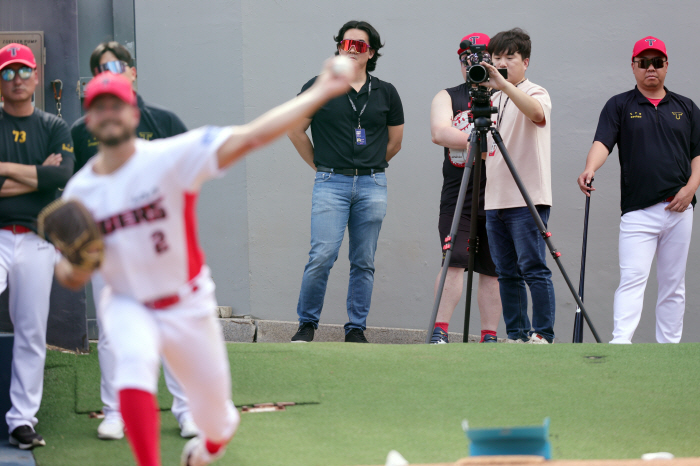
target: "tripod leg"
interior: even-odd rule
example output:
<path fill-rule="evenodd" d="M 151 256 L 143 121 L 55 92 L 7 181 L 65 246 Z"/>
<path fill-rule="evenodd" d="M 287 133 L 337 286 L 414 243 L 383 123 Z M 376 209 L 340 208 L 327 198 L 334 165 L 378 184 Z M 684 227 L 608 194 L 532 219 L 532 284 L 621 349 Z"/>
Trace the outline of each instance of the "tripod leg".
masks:
<path fill-rule="evenodd" d="M 466 193 L 473 163 L 475 159 L 475 154 L 479 149 L 478 144 L 471 144 L 468 159 L 466 163 L 461 183 L 449 236 L 443 249 L 445 250 L 445 257 L 441 272 L 429 326 L 425 342 L 429 345 L 435 324 L 439 307 L 441 301 L 444 284 L 452 253 L 452 249 L 457 232 L 462 210 L 464 205 Z M 475 131 L 472 131 L 472 140 L 476 140 Z"/>
<path fill-rule="evenodd" d="M 472 198 L 470 226 L 470 234 L 468 252 L 468 264 L 464 323 L 463 336 L 463 342 L 468 343 L 472 296 L 474 267 L 477 243 L 478 214 L 480 198 L 482 164 L 481 153 L 486 152 L 486 134 L 474 133 L 478 135 L 478 143 L 479 151 L 474 160 L 474 173 L 472 191 Z"/>
<path fill-rule="evenodd" d="M 492 128 L 491 131 L 503 157 L 513 177 L 515 182 L 525 201 L 529 210 L 541 233 L 544 240 L 561 272 L 582 314 L 589 326 L 597 342 L 600 343 L 601 341 L 585 310 L 583 303 L 568 276 L 560 259 L 561 253 L 557 251 L 550 240 L 551 234 L 545 227 L 543 222 L 524 185 L 518 174 L 501 136 L 497 129 Z"/>

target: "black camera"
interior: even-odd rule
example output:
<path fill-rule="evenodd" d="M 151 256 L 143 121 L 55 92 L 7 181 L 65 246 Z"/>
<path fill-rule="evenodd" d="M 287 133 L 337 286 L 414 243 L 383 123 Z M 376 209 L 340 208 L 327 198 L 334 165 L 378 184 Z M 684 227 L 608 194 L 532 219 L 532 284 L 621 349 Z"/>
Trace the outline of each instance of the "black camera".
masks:
<path fill-rule="evenodd" d="M 472 44 L 468 41 L 464 41 L 459 45 L 463 49 L 469 49 L 466 59 L 472 64 L 466 68 L 467 74 L 467 81 L 471 84 L 480 84 L 489 80 L 488 70 L 482 65 L 479 63 L 484 62 L 492 65 L 491 56 L 486 50 L 486 45 L 480 44 L 481 45 Z M 498 69 L 499 73 L 505 78 L 507 79 L 507 69 Z"/>

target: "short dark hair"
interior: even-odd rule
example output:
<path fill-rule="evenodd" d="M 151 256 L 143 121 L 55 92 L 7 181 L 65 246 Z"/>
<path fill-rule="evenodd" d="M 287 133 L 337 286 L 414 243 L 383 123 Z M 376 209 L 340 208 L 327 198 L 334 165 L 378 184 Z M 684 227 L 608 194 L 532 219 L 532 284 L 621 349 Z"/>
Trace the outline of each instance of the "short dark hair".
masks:
<path fill-rule="evenodd" d="M 101 56 L 109 51 L 119 60 L 125 62 L 128 66 L 133 67 L 133 60 L 127 48 L 118 42 L 114 41 L 110 41 L 106 42 L 102 42 L 95 48 L 90 57 L 90 69 L 93 74 L 95 74 L 95 70 L 99 67 Z"/>
<path fill-rule="evenodd" d="M 519 53 L 523 60 L 530 58 L 531 50 L 531 39 L 527 32 L 518 27 L 510 30 L 500 32 L 490 39 L 488 47 L 488 52 L 492 55 L 498 55 Z"/>
<path fill-rule="evenodd" d="M 375 28 L 367 22 L 352 20 L 344 24 L 340 29 L 337 36 L 333 37 L 336 42 L 336 50 L 335 55 L 339 54 L 337 47 L 343 39 L 344 35 L 348 29 L 358 29 L 367 33 L 369 37 L 369 42 L 370 48 L 374 50 L 374 56 L 368 60 L 367 67 L 367 72 L 375 71 L 377 59 L 381 56 L 378 50 L 384 46 L 381 42 L 379 34 Z"/>

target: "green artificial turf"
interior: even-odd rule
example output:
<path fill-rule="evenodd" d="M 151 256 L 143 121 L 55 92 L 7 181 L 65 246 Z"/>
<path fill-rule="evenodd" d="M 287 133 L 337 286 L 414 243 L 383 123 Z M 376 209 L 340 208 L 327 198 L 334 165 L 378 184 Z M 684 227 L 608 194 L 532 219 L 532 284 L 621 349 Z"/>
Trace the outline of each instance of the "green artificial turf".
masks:
<path fill-rule="evenodd" d="M 473 428 L 540 424 L 549 415 L 554 459 L 603 458 L 639 458 L 644 452 L 669 451 L 678 456 L 700 456 L 700 344 L 663 345 L 643 344 L 625 346 L 585 344 L 529 345 L 356 345 L 337 343 L 299 344 L 229 344 L 235 402 L 298 401 L 310 403 L 288 408 L 285 412 L 242 414 L 241 426 L 220 465 L 342 465 L 383 464 L 389 450 L 396 449 L 412 463 L 453 461 L 467 455 L 467 442 L 459 424 L 466 418 Z M 134 464 L 126 441 L 97 441 L 95 433 L 99 421 L 76 413 L 76 360 L 83 377 L 98 377 L 95 354 L 80 356 L 51 352 L 47 359 L 44 394 L 37 430 L 46 438 L 48 446 L 34 450 L 39 466 L 90 464 L 119 465 Z M 185 440 L 178 437 L 177 424 L 169 413 L 161 414 L 163 465 L 175 465 Z"/>
<path fill-rule="evenodd" d="M 102 410 L 103 406 L 100 396 L 100 377 L 96 357 L 77 357 L 75 361 L 75 413 L 85 413 L 96 412 Z M 158 405 L 161 410 L 165 410 L 170 409 L 173 401 L 172 395 L 168 392 L 161 368 L 161 374 L 159 380 Z M 91 351 L 96 351 L 96 345 L 91 345 Z"/>

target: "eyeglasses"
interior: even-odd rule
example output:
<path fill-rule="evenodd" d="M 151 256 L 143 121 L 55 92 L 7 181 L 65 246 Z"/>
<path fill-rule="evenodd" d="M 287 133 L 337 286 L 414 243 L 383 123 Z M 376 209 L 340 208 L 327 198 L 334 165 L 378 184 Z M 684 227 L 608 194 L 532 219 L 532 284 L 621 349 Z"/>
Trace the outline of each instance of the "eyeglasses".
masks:
<path fill-rule="evenodd" d="M 27 66 L 23 66 L 17 70 L 10 68 L 6 68 L 1 71 L 1 76 L 4 81 L 10 81 L 14 80 L 15 76 L 18 75 L 23 80 L 29 79 L 32 75 L 33 69 Z"/>
<path fill-rule="evenodd" d="M 120 74 L 126 71 L 128 65 L 126 62 L 117 60 L 119 61 L 113 61 L 107 62 L 95 68 L 95 75 L 99 74 L 103 72 L 108 71 L 115 74 Z"/>
<path fill-rule="evenodd" d="M 347 39 L 341 41 L 338 46 L 342 50 L 347 52 L 354 46 L 356 53 L 363 53 L 370 49 L 370 45 L 365 42 L 360 40 L 355 40 Z"/>
<path fill-rule="evenodd" d="M 663 57 L 656 57 L 652 58 L 641 58 L 637 61 L 633 60 L 633 62 L 638 64 L 639 68 L 644 69 L 648 69 L 650 65 L 653 65 L 655 69 L 664 68 L 664 63 L 668 60 Z"/>

